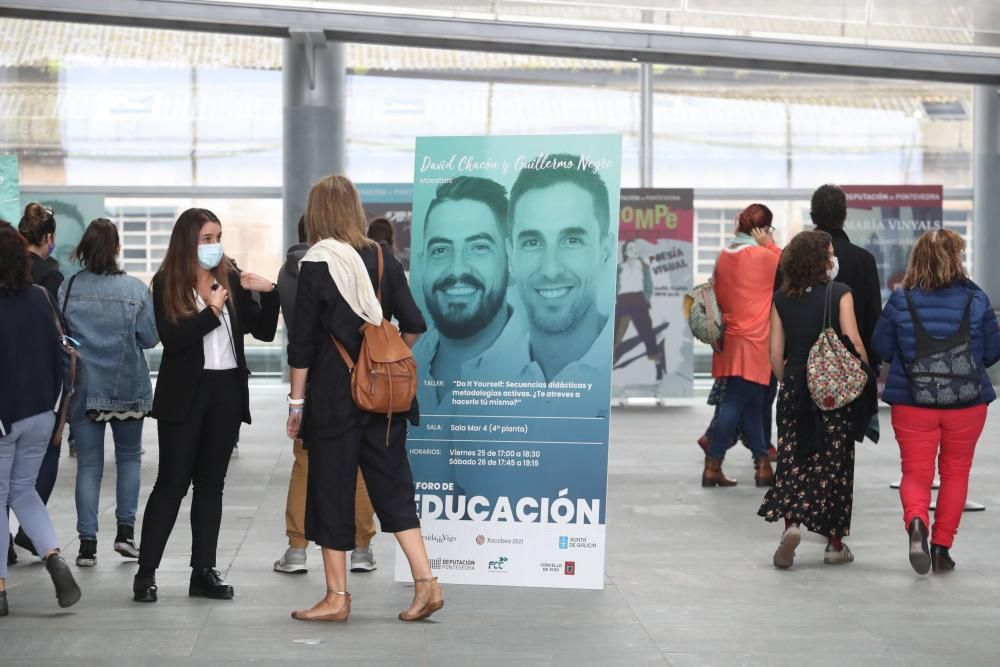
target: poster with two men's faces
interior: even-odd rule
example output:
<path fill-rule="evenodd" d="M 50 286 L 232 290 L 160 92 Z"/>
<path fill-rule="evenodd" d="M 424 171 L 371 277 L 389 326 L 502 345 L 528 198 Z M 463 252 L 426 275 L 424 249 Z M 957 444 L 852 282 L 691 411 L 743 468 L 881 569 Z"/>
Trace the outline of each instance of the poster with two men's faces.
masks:
<path fill-rule="evenodd" d="M 417 138 L 409 284 L 430 328 L 413 349 L 420 370 L 418 392 L 422 423 L 407 438 L 422 520 L 428 539 L 428 547 L 442 580 L 473 583 L 597 588 L 603 585 L 603 554 L 621 162 L 621 137 L 615 134 L 554 136 Z"/>

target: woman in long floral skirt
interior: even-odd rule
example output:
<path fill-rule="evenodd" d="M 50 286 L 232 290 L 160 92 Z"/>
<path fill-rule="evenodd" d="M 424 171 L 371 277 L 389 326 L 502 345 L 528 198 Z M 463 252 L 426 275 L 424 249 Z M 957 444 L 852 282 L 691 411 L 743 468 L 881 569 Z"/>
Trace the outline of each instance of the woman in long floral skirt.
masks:
<path fill-rule="evenodd" d="M 834 281 L 838 268 L 829 234 L 818 230 L 798 234 L 783 252 L 781 263 L 784 281 L 774 297 L 771 315 L 770 353 L 772 367 L 781 384 L 777 410 L 778 440 L 778 462 L 775 485 L 768 491 L 758 513 L 769 522 L 784 521 L 785 529 L 773 558 L 774 565 L 779 568 L 791 567 L 801 537 L 800 526 L 828 538 L 823 561 L 828 564 L 852 563 L 854 556 L 842 540 L 850 531 L 853 496 L 854 448 L 858 426 L 858 401 L 837 410 L 820 411 L 811 398 L 806 383 L 806 364 L 809 352 L 821 333 L 826 318 L 839 335 L 848 339 L 860 357 L 867 362 L 858 330 L 850 287 Z"/>

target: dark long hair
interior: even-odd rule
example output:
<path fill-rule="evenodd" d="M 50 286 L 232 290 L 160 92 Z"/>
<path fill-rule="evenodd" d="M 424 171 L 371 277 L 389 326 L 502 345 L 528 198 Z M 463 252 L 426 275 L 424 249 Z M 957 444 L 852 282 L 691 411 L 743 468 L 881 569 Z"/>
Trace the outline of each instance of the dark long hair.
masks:
<path fill-rule="evenodd" d="M 0 219 L 0 293 L 13 294 L 20 291 L 31 284 L 30 265 L 26 241 L 22 235 L 8 222 Z"/>
<path fill-rule="evenodd" d="M 745 234 L 749 234 L 753 229 L 770 227 L 773 220 L 773 212 L 766 206 L 759 203 L 752 203 L 740 212 L 737 218 L 738 226 L 738 231 Z"/>
<path fill-rule="evenodd" d="M 164 309 L 168 321 L 176 323 L 183 318 L 198 314 L 193 292 L 197 286 L 197 254 L 201 229 L 204 224 L 210 222 L 221 223 L 215 214 L 208 209 L 190 208 L 181 213 L 174 225 L 168 247 L 162 263 L 156 275 L 161 289 Z M 233 266 L 229 257 L 223 257 L 222 261 L 211 272 L 218 283 L 228 288 L 227 274 Z"/>
<path fill-rule="evenodd" d="M 80 264 L 83 269 L 102 275 L 117 275 L 124 272 L 118 267 L 117 258 L 120 245 L 118 232 L 116 226 L 109 220 L 105 218 L 97 218 L 91 222 L 85 231 L 78 245 L 73 252 L 73 256 Z"/>
<path fill-rule="evenodd" d="M 808 288 L 828 283 L 829 249 L 832 243 L 832 237 L 826 232 L 816 230 L 799 232 L 784 249 L 781 255 L 780 264 L 783 278 L 780 290 L 785 296 L 794 297 L 802 296 Z"/>

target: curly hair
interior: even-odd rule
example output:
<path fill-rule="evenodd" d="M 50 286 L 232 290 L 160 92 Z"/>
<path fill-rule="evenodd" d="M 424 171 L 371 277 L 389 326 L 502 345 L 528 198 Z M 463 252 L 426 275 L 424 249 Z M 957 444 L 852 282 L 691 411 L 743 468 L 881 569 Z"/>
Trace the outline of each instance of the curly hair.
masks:
<path fill-rule="evenodd" d="M 9 223 L 0 219 L 0 293 L 13 294 L 25 288 L 31 283 L 30 268 L 26 239 Z"/>
<path fill-rule="evenodd" d="M 803 231 L 796 235 L 783 250 L 780 261 L 780 266 L 783 276 L 781 287 L 782 294 L 791 297 L 800 297 L 810 288 L 828 282 L 828 260 L 833 239 L 828 233 L 821 231 Z"/>
<path fill-rule="evenodd" d="M 946 287 L 956 281 L 969 281 L 962 260 L 962 254 L 966 246 L 964 239 L 955 232 L 944 229 L 936 229 L 924 233 L 917 241 L 911 253 L 903 283 L 904 289 L 914 289 L 933 290 Z"/>
<path fill-rule="evenodd" d="M 839 186 L 832 184 L 825 184 L 816 189 L 811 197 L 810 216 L 812 221 L 817 227 L 838 230 L 843 229 L 847 214 L 847 201 L 845 193 Z"/>

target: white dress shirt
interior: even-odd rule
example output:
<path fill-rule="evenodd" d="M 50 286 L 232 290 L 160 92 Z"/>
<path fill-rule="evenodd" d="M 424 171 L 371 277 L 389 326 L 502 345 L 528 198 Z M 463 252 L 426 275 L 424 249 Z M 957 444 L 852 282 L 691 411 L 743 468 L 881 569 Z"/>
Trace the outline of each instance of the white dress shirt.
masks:
<path fill-rule="evenodd" d="M 228 310 L 224 305 L 221 311 L 222 326 L 217 327 L 203 337 L 205 363 L 204 370 L 227 370 L 237 368 L 238 366 L 235 354 L 235 346 L 231 336 L 232 327 Z M 208 307 L 197 291 L 195 297 L 198 310 L 201 311 Z"/>

